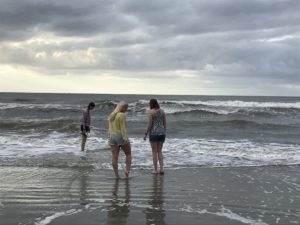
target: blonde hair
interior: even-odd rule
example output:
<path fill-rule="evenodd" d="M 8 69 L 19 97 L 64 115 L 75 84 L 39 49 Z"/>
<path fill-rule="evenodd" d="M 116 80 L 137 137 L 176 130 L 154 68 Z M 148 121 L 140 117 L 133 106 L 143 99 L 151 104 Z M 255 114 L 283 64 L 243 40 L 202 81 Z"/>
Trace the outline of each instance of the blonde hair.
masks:
<path fill-rule="evenodd" d="M 124 108 L 124 107 L 129 105 L 128 104 L 126 101 L 120 101 L 117 105 L 113 112 L 109 115 L 108 120 L 110 121 L 114 121 L 115 117 L 116 117 L 117 113 L 121 112 Z"/>

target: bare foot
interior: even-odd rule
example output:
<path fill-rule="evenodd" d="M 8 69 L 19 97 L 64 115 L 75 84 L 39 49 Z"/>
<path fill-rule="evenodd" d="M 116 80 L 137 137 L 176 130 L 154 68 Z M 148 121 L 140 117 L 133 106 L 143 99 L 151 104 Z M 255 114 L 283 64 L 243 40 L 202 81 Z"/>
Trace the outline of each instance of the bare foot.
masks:
<path fill-rule="evenodd" d="M 153 169 L 152 174 L 158 174 L 158 172 L 154 170 Z"/>
<path fill-rule="evenodd" d="M 164 171 L 160 171 L 160 175 L 164 175 Z"/>
<path fill-rule="evenodd" d="M 129 171 L 126 171 L 125 174 L 125 178 L 128 179 L 129 177 Z"/>

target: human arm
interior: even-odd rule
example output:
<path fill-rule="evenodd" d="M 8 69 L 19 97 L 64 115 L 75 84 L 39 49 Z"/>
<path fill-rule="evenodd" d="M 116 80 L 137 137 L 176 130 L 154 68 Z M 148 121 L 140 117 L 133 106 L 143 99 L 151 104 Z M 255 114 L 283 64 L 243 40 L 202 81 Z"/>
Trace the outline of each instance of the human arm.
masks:
<path fill-rule="evenodd" d="M 124 113 L 120 113 L 119 122 L 120 129 L 122 137 L 124 141 L 128 141 L 127 131 L 127 127 L 125 115 Z"/>
<path fill-rule="evenodd" d="M 150 110 L 148 114 L 148 118 L 147 127 L 145 131 L 144 141 L 145 140 L 146 140 L 148 134 L 152 126 L 153 121 L 153 117 L 152 114 L 153 114 L 151 110 Z"/>
<path fill-rule="evenodd" d="M 82 113 L 82 120 L 81 118 L 82 124 L 82 130 L 85 135 L 87 133 L 86 126 L 87 128 L 88 119 L 88 115 L 87 111 L 84 110 Z"/>
<path fill-rule="evenodd" d="M 108 138 L 110 138 L 112 133 L 112 125 L 110 120 L 108 118 L 108 128 L 107 132 Z"/>
<path fill-rule="evenodd" d="M 166 131 L 167 127 L 166 115 L 164 111 L 163 114 L 163 123 L 165 131 Z"/>

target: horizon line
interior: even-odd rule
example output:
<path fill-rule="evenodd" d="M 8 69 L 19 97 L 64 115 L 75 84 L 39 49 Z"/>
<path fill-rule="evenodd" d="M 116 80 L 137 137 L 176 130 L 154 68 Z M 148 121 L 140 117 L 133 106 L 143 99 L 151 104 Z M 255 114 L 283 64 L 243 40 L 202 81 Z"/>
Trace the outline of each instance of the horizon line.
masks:
<path fill-rule="evenodd" d="M 146 93 L 148 94 L 142 93 L 134 93 L 136 94 L 130 93 L 89 93 L 83 92 L 85 93 L 66 92 L 23 92 L 3 91 L 5 92 L 0 91 L 0 94 L 14 94 L 12 93 L 19 94 L 60 94 L 79 95 L 147 95 L 166 96 L 211 96 L 216 96 L 235 97 L 296 97 L 300 97 L 300 96 L 288 95 L 281 95 L 283 96 L 275 95 L 232 95 L 223 94 L 225 95 L 215 94 L 208 95 L 202 94 L 164 94 Z"/>

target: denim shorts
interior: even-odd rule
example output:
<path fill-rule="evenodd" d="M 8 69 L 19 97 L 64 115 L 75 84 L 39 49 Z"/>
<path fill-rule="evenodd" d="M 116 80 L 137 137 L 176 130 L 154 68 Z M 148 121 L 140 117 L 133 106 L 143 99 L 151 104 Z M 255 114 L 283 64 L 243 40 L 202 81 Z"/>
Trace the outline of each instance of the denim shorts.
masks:
<path fill-rule="evenodd" d="M 150 135 L 149 137 L 149 141 L 152 143 L 159 142 L 160 143 L 164 143 L 166 135 Z"/>
<path fill-rule="evenodd" d="M 122 135 L 118 133 L 113 133 L 115 134 L 112 134 L 109 140 L 109 144 L 112 145 L 123 145 L 125 142 L 122 137 Z"/>

